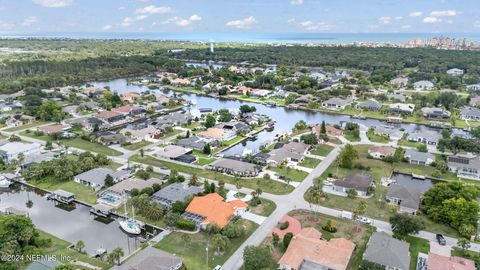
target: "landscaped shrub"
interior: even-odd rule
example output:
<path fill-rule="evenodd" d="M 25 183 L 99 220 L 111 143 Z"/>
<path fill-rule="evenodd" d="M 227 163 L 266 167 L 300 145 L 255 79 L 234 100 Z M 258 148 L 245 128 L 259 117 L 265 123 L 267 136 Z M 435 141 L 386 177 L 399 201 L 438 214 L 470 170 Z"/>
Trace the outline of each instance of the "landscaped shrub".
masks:
<path fill-rule="evenodd" d="M 180 229 L 192 231 L 196 229 L 196 225 L 193 221 L 183 218 L 179 218 L 176 222 L 176 226 Z"/>
<path fill-rule="evenodd" d="M 289 227 L 289 223 L 290 222 L 286 221 L 280 225 L 280 229 L 283 230 L 287 229 Z"/>
<path fill-rule="evenodd" d="M 337 229 L 333 221 L 331 220 L 327 220 L 326 224 L 322 227 L 322 229 L 328 232 L 333 233 L 337 232 Z"/>
<path fill-rule="evenodd" d="M 293 238 L 293 234 L 290 232 L 289 232 L 285 234 L 283 239 L 283 243 L 284 249 L 287 249 L 290 243 L 292 238 Z"/>

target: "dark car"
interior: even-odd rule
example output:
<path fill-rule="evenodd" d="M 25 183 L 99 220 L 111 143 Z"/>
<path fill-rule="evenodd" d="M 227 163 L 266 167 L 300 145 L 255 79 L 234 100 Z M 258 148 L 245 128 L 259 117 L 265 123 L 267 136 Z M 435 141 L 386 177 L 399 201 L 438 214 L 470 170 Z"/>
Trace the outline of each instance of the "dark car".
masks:
<path fill-rule="evenodd" d="M 444 245 L 446 245 L 446 241 L 442 234 L 436 234 L 436 238 L 439 244 L 443 246 Z"/>

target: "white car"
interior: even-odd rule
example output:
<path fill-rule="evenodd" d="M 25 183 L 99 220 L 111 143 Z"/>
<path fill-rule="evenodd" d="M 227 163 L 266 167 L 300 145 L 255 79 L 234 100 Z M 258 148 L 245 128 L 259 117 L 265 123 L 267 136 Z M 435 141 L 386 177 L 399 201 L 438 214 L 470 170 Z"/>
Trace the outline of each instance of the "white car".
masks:
<path fill-rule="evenodd" d="M 214 267 L 213 270 L 222 270 L 222 266 L 218 265 Z"/>
<path fill-rule="evenodd" d="M 356 220 L 362 223 L 367 224 L 371 224 L 371 220 L 365 217 L 360 217 L 362 216 L 358 217 L 357 218 Z"/>

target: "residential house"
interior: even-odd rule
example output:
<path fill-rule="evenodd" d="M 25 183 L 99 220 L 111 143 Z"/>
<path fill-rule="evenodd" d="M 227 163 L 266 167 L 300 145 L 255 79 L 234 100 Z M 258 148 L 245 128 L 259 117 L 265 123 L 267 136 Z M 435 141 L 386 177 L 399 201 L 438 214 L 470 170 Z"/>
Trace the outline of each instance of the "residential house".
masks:
<path fill-rule="evenodd" d="M 473 107 L 480 108 L 480 96 L 475 96 L 477 97 L 472 97 L 471 96 L 470 101 L 469 105 Z"/>
<path fill-rule="evenodd" d="M 480 157 L 470 157 L 455 155 L 457 156 L 448 156 L 447 160 L 447 164 L 450 171 L 456 173 L 458 177 L 467 178 L 476 180 L 480 180 Z"/>
<path fill-rule="evenodd" d="M 16 127 L 32 123 L 35 121 L 35 117 L 27 115 L 21 114 L 16 114 L 7 119 L 5 124 L 9 127 Z"/>
<path fill-rule="evenodd" d="M 187 79 L 183 78 L 174 78 L 176 79 L 171 79 L 170 82 L 172 85 L 177 86 L 187 86 L 191 85 L 191 81 Z"/>
<path fill-rule="evenodd" d="M 96 116 L 97 118 L 106 122 L 111 123 L 123 120 L 124 118 L 125 120 L 125 115 L 122 114 L 117 112 L 111 111 L 100 111 Z"/>
<path fill-rule="evenodd" d="M 89 102 L 85 102 L 80 105 L 91 111 L 97 111 L 101 109 L 100 104 L 98 102 L 92 101 L 87 101 Z"/>
<path fill-rule="evenodd" d="M 95 130 L 96 129 L 101 130 L 105 124 L 105 122 L 100 119 L 96 117 L 76 117 L 78 118 L 69 119 L 64 122 L 68 123 L 69 125 L 80 124 L 83 128 L 83 129 L 89 132 L 91 132 Z"/>
<path fill-rule="evenodd" d="M 120 265 L 112 267 L 112 270 L 141 270 L 145 269 L 154 270 L 178 270 L 182 269 L 183 263 L 183 259 L 180 257 L 160 250 L 152 246 L 149 246 L 143 249 L 142 249 L 132 257 L 125 261 Z"/>
<path fill-rule="evenodd" d="M 407 98 L 407 96 L 400 94 L 389 94 L 388 93 L 387 98 L 390 100 L 403 103 L 406 102 Z"/>
<path fill-rule="evenodd" d="M 249 92 L 250 97 L 257 98 L 265 98 L 271 95 L 272 92 L 268 90 L 262 89 L 251 89 L 250 94 Z"/>
<path fill-rule="evenodd" d="M 463 120 L 476 121 L 480 121 L 480 108 L 463 108 L 460 113 L 460 118 Z"/>
<path fill-rule="evenodd" d="M 290 142 L 286 144 L 277 144 L 278 148 L 276 148 L 270 152 L 270 156 L 267 159 L 267 163 L 279 164 L 285 161 L 290 162 L 299 162 L 303 160 L 304 156 L 309 149 L 309 145 L 301 142 Z"/>
<path fill-rule="evenodd" d="M 223 141 L 227 141 L 232 139 L 236 137 L 236 133 L 234 131 L 225 129 L 212 127 L 213 128 L 209 128 L 205 131 L 200 132 L 197 136 L 201 137 L 214 140 Z"/>
<path fill-rule="evenodd" d="M 137 128 L 124 128 L 120 130 L 120 133 L 124 135 L 129 138 L 132 142 L 138 142 L 143 140 L 152 142 L 155 141 L 159 139 L 164 135 L 162 131 L 151 125 L 141 127 Z"/>
<path fill-rule="evenodd" d="M 344 238 L 333 238 L 328 241 L 322 239 L 322 233 L 311 227 L 302 229 L 298 234 L 293 237 L 286 251 L 278 262 L 279 266 L 279 269 L 286 270 L 318 269 L 341 270 L 346 270 L 353 252 L 355 248 L 355 244 L 351 241 Z"/>
<path fill-rule="evenodd" d="M 184 202 L 189 196 L 193 196 L 199 194 L 205 190 L 201 187 L 185 185 L 184 183 L 174 183 L 169 185 L 154 193 L 150 198 L 151 201 L 157 203 L 161 204 L 165 209 L 169 210 L 175 202 Z"/>
<path fill-rule="evenodd" d="M 293 102 L 296 104 L 303 105 L 307 105 L 310 101 L 314 101 L 318 100 L 314 96 L 310 94 L 306 94 L 299 97 Z"/>
<path fill-rule="evenodd" d="M 426 144 L 436 146 L 441 138 L 441 134 L 439 132 L 431 130 L 424 129 L 422 130 L 416 130 L 408 135 L 408 141 L 412 141 Z"/>
<path fill-rule="evenodd" d="M 343 131 L 334 127 L 330 125 L 327 124 L 325 125 L 326 135 L 333 137 L 339 137 L 344 135 Z M 321 135 L 321 124 L 317 124 L 317 125 L 312 126 L 312 131 L 319 139 Z"/>
<path fill-rule="evenodd" d="M 38 143 L 34 143 L 12 142 L 8 142 L 0 147 L 0 157 L 4 162 L 4 163 L 8 164 L 19 159 L 23 155 L 24 159 L 31 155 L 39 153 L 42 147 L 42 145 Z"/>
<path fill-rule="evenodd" d="M 244 177 L 253 177 L 258 175 L 259 171 L 255 165 L 251 163 L 241 161 L 227 158 L 221 158 L 216 160 L 212 163 L 208 165 L 208 168 L 213 170 L 232 175 L 238 175 Z"/>
<path fill-rule="evenodd" d="M 118 207 L 123 201 L 124 195 L 130 195 L 133 189 L 141 191 L 147 188 L 153 188 L 154 185 L 161 185 L 166 181 L 156 178 L 150 178 L 147 180 L 136 178 L 130 178 L 116 183 L 112 186 L 107 188 L 97 195 L 97 202 L 102 204 L 106 204 L 114 207 Z M 112 200 L 113 197 L 117 198 Z"/>
<path fill-rule="evenodd" d="M 369 187 L 373 185 L 373 180 L 371 176 L 366 174 L 352 174 L 347 176 L 342 180 L 336 180 L 333 184 L 333 188 L 335 191 L 347 194 L 348 190 L 352 189 L 356 190 L 357 194 L 360 196 L 365 196 L 369 195 L 368 191 Z"/>
<path fill-rule="evenodd" d="M 388 270 L 408 270 L 410 262 L 409 243 L 405 241 L 401 241 L 394 238 L 384 232 L 374 232 L 367 243 L 367 247 L 363 255 L 364 260 L 384 266 Z"/>
<path fill-rule="evenodd" d="M 36 129 L 46 134 L 57 134 L 62 133 L 69 130 L 71 127 L 70 125 L 56 124 L 52 124 L 54 125 L 41 126 Z"/>
<path fill-rule="evenodd" d="M 454 76 L 463 76 L 464 74 L 464 70 L 456 68 L 453 68 L 448 70 L 445 72 L 449 75 Z"/>
<path fill-rule="evenodd" d="M 392 140 L 398 141 L 399 140 L 403 138 L 404 132 L 393 126 L 379 125 L 381 126 L 375 126 L 374 130 L 374 134 L 380 136 L 385 136 Z"/>
<path fill-rule="evenodd" d="M 212 147 L 218 143 L 211 144 L 213 143 L 206 140 L 206 139 L 195 136 L 189 136 L 191 137 L 181 139 L 173 143 L 176 145 L 186 148 L 195 149 L 193 150 L 203 151 L 204 148 L 206 144 L 210 143 L 210 147 L 211 145 Z"/>
<path fill-rule="evenodd" d="M 442 119 L 450 118 L 451 114 L 452 113 L 448 111 L 441 108 L 433 107 L 425 107 L 421 109 L 422 113 L 425 118 Z"/>
<path fill-rule="evenodd" d="M 388 202 L 398 207 L 399 212 L 406 213 L 414 215 L 418 212 L 421 200 L 422 192 L 418 189 L 412 186 L 402 185 L 394 183 L 390 185 L 386 194 L 386 198 Z"/>
<path fill-rule="evenodd" d="M 116 107 L 118 108 L 113 108 L 112 111 L 126 116 L 132 116 L 130 117 L 138 116 L 142 116 L 145 112 L 146 110 L 140 107 L 132 105 L 124 105 L 126 106 Z"/>
<path fill-rule="evenodd" d="M 73 116 L 75 116 L 79 110 L 79 106 L 75 105 L 70 105 L 62 107 L 62 112 L 64 112 L 66 114 Z"/>
<path fill-rule="evenodd" d="M 396 150 L 394 147 L 388 146 L 370 146 L 368 149 L 368 154 L 372 157 L 377 159 L 381 159 L 392 156 L 395 154 Z"/>
<path fill-rule="evenodd" d="M 477 269 L 475 266 L 475 262 L 469 259 L 464 258 L 456 256 L 448 256 L 440 255 L 429 251 L 427 262 L 427 270 L 473 270 Z"/>
<path fill-rule="evenodd" d="M 130 103 L 134 103 L 136 101 L 141 97 L 139 93 L 135 92 L 126 92 L 128 93 L 123 93 L 121 96 L 122 101 Z"/>
<path fill-rule="evenodd" d="M 242 215 L 246 210 L 248 205 L 244 202 L 240 200 L 234 200 L 229 202 L 225 202 L 223 197 L 216 193 L 211 193 L 204 196 L 200 196 L 194 197 L 182 215 L 183 218 L 189 219 L 195 222 L 200 229 L 205 229 L 208 224 L 216 224 L 218 227 L 223 228 L 229 223 L 232 217 Z"/>
<path fill-rule="evenodd" d="M 419 91 L 428 91 L 433 89 L 434 85 L 431 81 L 423 80 L 422 81 L 418 81 L 413 84 L 413 86 L 414 90 Z"/>
<path fill-rule="evenodd" d="M 412 115 L 415 109 L 415 104 L 401 103 L 391 103 L 393 104 L 389 104 L 389 112 L 393 114 Z"/>
<path fill-rule="evenodd" d="M 117 133 L 110 131 L 106 131 L 104 132 L 97 132 L 95 133 L 97 142 L 103 145 L 123 144 L 127 142 L 128 142 L 128 138 L 122 134 L 121 133 Z"/>
<path fill-rule="evenodd" d="M 155 152 L 154 155 L 160 158 L 166 159 L 170 159 L 180 161 L 185 160 L 183 157 L 192 153 L 192 149 L 186 148 L 176 145 L 168 145 Z M 191 159 L 187 159 L 192 161 L 190 163 L 196 160 L 195 158 Z"/>
<path fill-rule="evenodd" d="M 467 85 L 466 87 L 468 91 L 472 92 L 476 92 L 480 91 L 480 84 L 470 84 L 472 85 Z"/>
<path fill-rule="evenodd" d="M 365 101 L 364 101 L 357 104 L 357 108 L 363 109 L 371 111 L 380 111 L 381 107 L 382 109 L 382 104 L 374 99 L 370 99 Z"/>
<path fill-rule="evenodd" d="M 340 110 L 345 109 L 345 107 L 350 105 L 352 102 L 352 100 L 350 99 L 343 99 L 335 97 L 322 102 L 322 106 L 325 108 L 329 109 Z"/>
<path fill-rule="evenodd" d="M 164 106 L 167 106 L 170 102 L 170 98 L 168 96 L 161 94 L 157 96 L 156 101 L 160 104 Z"/>
<path fill-rule="evenodd" d="M 406 149 L 405 152 L 404 157 L 407 158 L 410 164 L 417 165 L 429 166 L 430 165 L 435 161 L 435 157 L 434 155 L 427 152 L 421 152 L 414 149 Z"/>
<path fill-rule="evenodd" d="M 103 88 L 92 87 L 88 87 L 84 89 L 83 88 L 83 93 L 88 96 L 93 97 L 98 97 L 102 95 L 104 93 L 102 92 L 108 91 L 107 89 Z"/>
<path fill-rule="evenodd" d="M 125 170 L 114 171 L 108 168 L 95 168 L 90 170 L 74 176 L 74 181 L 81 184 L 92 187 L 94 190 L 98 190 L 105 186 L 105 180 L 108 174 L 113 178 L 113 182 L 116 183 L 126 179 L 130 176 L 130 172 Z"/>
<path fill-rule="evenodd" d="M 408 77 L 398 77 L 391 80 L 390 79 L 390 84 L 397 87 L 401 88 L 405 88 L 407 85 L 409 80 Z"/>

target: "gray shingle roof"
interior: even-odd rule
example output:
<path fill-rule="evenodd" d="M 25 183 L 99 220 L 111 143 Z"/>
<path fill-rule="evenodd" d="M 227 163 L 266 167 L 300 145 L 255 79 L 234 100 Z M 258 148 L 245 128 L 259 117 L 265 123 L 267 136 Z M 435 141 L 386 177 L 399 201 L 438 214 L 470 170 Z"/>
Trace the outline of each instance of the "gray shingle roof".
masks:
<path fill-rule="evenodd" d="M 364 259 L 381 265 L 393 267 L 405 270 L 409 269 L 410 258 L 409 249 L 409 243 L 395 239 L 384 232 L 375 232 L 371 237 L 367 245 L 367 248 L 363 256 Z"/>
<path fill-rule="evenodd" d="M 115 171 L 112 170 L 107 168 L 95 168 L 75 176 L 75 178 L 81 180 L 96 184 L 102 186 L 104 185 L 107 175 L 111 175 L 114 179 L 118 179 L 123 177 L 129 174 L 129 172 L 125 170 Z"/>
<path fill-rule="evenodd" d="M 344 180 L 338 180 L 334 182 L 334 185 L 349 188 L 351 188 L 362 191 L 367 192 L 368 188 L 372 183 L 372 177 L 366 174 L 354 174 L 346 176 Z"/>
<path fill-rule="evenodd" d="M 419 208 L 420 203 L 420 199 L 422 192 L 419 190 L 415 188 L 410 187 L 397 184 L 391 184 L 386 194 L 387 199 L 390 198 L 397 198 L 401 200 L 400 205 L 409 208 L 418 210 Z"/>
<path fill-rule="evenodd" d="M 192 186 L 187 187 L 181 183 L 174 183 L 156 192 L 151 196 L 151 200 L 156 201 L 164 205 L 169 206 L 177 201 L 184 201 L 188 196 L 197 194 L 204 191 L 202 187 Z"/>
<path fill-rule="evenodd" d="M 428 159 L 435 160 L 435 156 L 427 152 L 421 152 L 414 149 L 406 149 L 405 152 L 405 157 L 407 157 L 411 160 L 415 160 L 420 161 L 427 162 Z"/>

